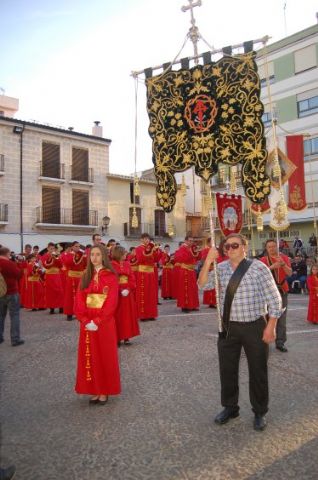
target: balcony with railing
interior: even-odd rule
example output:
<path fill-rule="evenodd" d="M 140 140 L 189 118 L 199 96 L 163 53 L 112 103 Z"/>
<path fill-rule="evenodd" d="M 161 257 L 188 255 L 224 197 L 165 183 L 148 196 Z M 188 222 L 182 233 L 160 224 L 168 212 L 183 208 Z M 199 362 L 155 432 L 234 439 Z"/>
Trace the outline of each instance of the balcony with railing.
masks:
<path fill-rule="evenodd" d="M 40 207 L 40 206 L 36 208 L 36 227 L 46 228 L 80 229 L 90 230 L 98 227 L 98 210 L 74 210 L 71 208 L 58 208 Z"/>
<path fill-rule="evenodd" d="M 80 171 L 75 169 L 73 165 L 71 167 L 71 178 L 68 183 L 74 183 L 79 184 L 83 183 L 93 185 L 94 183 L 94 172 L 93 168 L 89 168 L 85 171 Z"/>
<path fill-rule="evenodd" d="M 3 154 L 0 154 L 0 176 L 3 176 L 5 172 L 5 159 Z"/>
<path fill-rule="evenodd" d="M 0 225 L 6 225 L 8 222 L 8 204 L 0 204 Z"/>
<path fill-rule="evenodd" d="M 170 233 L 167 227 L 160 224 L 140 223 L 137 228 L 132 227 L 129 222 L 125 222 L 123 225 L 124 232 L 124 236 L 130 238 L 140 238 L 141 233 L 149 233 L 150 237 L 157 238 L 171 238 L 171 233 L 176 231 L 174 225 L 169 226 Z"/>
<path fill-rule="evenodd" d="M 42 180 L 49 181 L 55 183 L 64 183 L 65 181 L 65 164 L 61 163 L 57 163 L 53 165 L 52 164 L 48 164 L 45 162 L 40 162 L 40 170 L 39 179 Z"/>

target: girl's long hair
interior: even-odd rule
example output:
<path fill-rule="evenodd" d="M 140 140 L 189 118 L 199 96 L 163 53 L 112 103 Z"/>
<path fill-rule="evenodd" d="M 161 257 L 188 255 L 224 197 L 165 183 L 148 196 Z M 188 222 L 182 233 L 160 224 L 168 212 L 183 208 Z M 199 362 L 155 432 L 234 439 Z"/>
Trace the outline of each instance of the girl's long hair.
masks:
<path fill-rule="evenodd" d="M 119 262 L 124 256 L 126 251 L 124 247 L 120 246 L 117 246 L 113 248 L 112 253 L 112 259 Z"/>
<path fill-rule="evenodd" d="M 103 267 L 109 270 L 115 274 L 116 274 L 110 262 L 105 246 L 99 244 L 97 245 L 92 247 L 89 252 L 87 266 L 82 277 L 80 285 L 80 289 L 82 290 L 88 287 L 91 281 L 94 274 L 94 266 L 91 261 L 90 258 L 90 253 L 93 249 L 97 249 L 100 250 L 102 257 L 102 263 Z"/>

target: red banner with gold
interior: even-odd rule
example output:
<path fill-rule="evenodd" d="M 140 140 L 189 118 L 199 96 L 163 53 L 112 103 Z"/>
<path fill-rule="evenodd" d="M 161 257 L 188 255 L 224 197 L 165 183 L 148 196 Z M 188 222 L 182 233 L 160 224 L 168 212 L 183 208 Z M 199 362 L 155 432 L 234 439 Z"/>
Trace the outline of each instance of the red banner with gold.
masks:
<path fill-rule="evenodd" d="M 289 208 L 295 211 L 299 211 L 306 208 L 305 178 L 304 169 L 304 156 L 303 135 L 296 135 L 292 136 L 286 136 L 287 157 L 292 161 L 296 168 L 290 177 L 288 181 L 289 186 L 288 203 L 288 208 Z"/>
<path fill-rule="evenodd" d="M 267 198 L 264 203 L 258 204 L 251 204 L 251 208 L 253 212 L 253 213 L 257 214 L 260 210 L 261 213 L 268 213 L 270 209 L 270 206 L 269 201 Z"/>
<path fill-rule="evenodd" d="M 224 236 L 226 236 L 232 233 L 239 233 L 242 228 L 243 219 L 242 210 L 242 199 L 240 195 L 231 195 L 216 193 L 216 199 L 217 209 L 220 228 Z"/>

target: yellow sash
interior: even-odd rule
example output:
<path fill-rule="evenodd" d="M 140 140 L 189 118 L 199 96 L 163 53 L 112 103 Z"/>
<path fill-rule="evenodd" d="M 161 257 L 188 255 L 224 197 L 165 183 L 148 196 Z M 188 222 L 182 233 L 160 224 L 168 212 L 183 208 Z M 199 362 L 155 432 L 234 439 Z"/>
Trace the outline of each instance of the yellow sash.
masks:
<path fill-rule="evenodd" d="M 181 268 L 189 270 L 193 270 L 195 269 L 195 265 L 193 264 L 188 264 L 182 263 L 180 264 Z"/>
<path fill-rule="evenodd" d="M 89 308 L 94 308 L 98 309 L 102 308 L 103 305 L 107 297 L 107 294 L 96 294 L 90 293 L 92 294 L 88 294 L 86 300 L 86 306 Z"/>
<path fill-rule="evenodd" d="M 128 282 L 128 276 L 124 275 L 120 275 L 119 278 L 119 284 L 124 284 Z"/>
<path fill-rule="evenodd" d="M 145 265 L 139 265 L 138 267 L 138 271 L 141 272 L 148 273 L 152 273 L 154 272 L 154 268 L 153 266 Z"/>
<path fill-rule="evenodd" d="M 60 273 L 60 269 L 53 267 L 45 270 L 47 271 L 44 273 L 49 274 L 56 274 Z"/>
<path fill-rule="evenodd" d="M 82 271 L 77 271 L 69 270 L 68 272 L 68 276 L 71 277 L 81 278 L 84 272 Z"/>
<path fill-rule="evenodd" d="M 29 276 L 28 279 L 29 282 L 36 282 L 40 280 L 40 277 L 36 275 L 32 275 L 34 276 Z"/>

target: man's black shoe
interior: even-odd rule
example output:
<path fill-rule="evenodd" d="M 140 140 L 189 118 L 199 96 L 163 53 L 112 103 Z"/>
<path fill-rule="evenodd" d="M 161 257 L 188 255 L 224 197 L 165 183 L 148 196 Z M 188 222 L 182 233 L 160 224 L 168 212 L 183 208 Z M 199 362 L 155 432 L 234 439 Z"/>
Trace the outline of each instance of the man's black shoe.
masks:
<path fill-rule="evenodd" d="M 253 427 L 254 425 L 254 430 L 258 431 L 262 431 L 266 428 L 267 424 L 266 420 L 265 415 L 257 414 L 255 414 Z"/>
<path fill-rule="evenodd" d="M 237 409 L 234 410 L 228 407 L 226 407 L 215 417 L 214 422 L 219 425 L 222 425 L 228 422 L 231 418 L 235 418 L 239 416 L 239 410 Z"/>
<path fill-rule="evenodd" d="M 4 469 L 2 468 L 0 468 L 0 480 L 9 480 L 13 479 L 14 476 L 16 471 L 16 467 L 13 465 L 9 467 Z"/>
<path fill-rule="evenodd" d="M 18 340 L 12 343 L 12 345 L 13 347 L 23 345 L 25 343 L 24 340 Z"/>
<path fill-rule="evenodd" d="M 284 353 L 288 352 L 288 349 L 283 345 L 276 345 L 276 349 L 277 349 L 282 352 Z"/>

